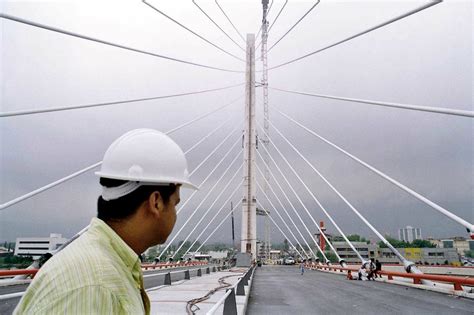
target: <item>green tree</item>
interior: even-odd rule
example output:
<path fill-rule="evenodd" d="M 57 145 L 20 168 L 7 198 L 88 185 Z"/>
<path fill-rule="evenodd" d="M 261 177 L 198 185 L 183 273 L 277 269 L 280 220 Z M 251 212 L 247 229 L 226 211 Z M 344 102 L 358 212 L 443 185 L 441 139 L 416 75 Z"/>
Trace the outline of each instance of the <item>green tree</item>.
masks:
<path fill-rule="evenodd" d="M 469 250 L 465 251 L 465 256 L 470 258 L 474 258 L 474 250 Z"/>
<path fill-rule="evenodd" d="M 361 241 L 361 236 L 357 234 L 350 234 L 352 235 L 347 235 L 347 237 L 349 240 L 349 241 L 353 242 L 357 242 Z"/>
<path fill-rule="evenodd" d="M 431 243 L 432 242 L 426 240 L 422 240 L 416 239 L 411 243 L 412 247 L 421 248 L 435 248 L 436 246 L 435 244 Z"/>
<path fill-rule="evenodd" d="M 370 243 L 370 241 L 363 237 L 357 234 L 353 234 L 351 235 L 347 235 L 348 240 L 352 242 L 364 242 L 368 244 Z M 345 239 L 341 236 L 334 236 L 332 239 L 333 242 L 345 242 Z"/>
<path fill-rule="evenodd" d="M 154 247 L 149 248 L 147 252 L 147 257 L 145 258 L 149 261 L 153 261 L 158 255 L 158 251 L 157 246 L 152 246 Z"/>
<path fill-rule="evenodd" d="M 338 263 L 338 260 L 336 255 L 331 251 L 326 251 L 325 254 L 327 258 L 328 258 L 331 263 Z M 321 262 L 324 263 L 325 263 L 325 260 L 322 255 L 321 252 L 318 251 L 317 255 Z"/>
<path fill-rule="evenodd" d="M 8 254 L 8 255 L 4 257 L 0 257 L 0 268 L 9 268 L 13 267 L 22 268 L 28 267 L 32 262 L 33 260 L 31 256 L 15 256 L 12 254 Z"/>

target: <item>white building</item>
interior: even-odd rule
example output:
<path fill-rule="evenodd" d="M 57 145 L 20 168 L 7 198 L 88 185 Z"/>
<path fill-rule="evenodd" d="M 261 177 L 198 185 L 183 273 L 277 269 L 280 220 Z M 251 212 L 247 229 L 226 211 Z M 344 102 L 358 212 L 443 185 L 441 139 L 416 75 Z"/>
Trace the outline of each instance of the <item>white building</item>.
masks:
<path fill-rule="evenodd" d="M 421 229 L 419 228 L 415 228 L 411 226 L 406 226 L 405 228 L 399 229 L 399 240 L 411 243 L 412 242 L 417 239 L 422 239 L 421 233 Z"/>
<path fill-rule="evenodd" d="M 49 237 L 39 237 L 17 238 L 16 241 L 15 252 L 14 252 L 16 256 L 31 256 L 35 259 L 40 258 L 41 256 L 49 251 L 55 250 L 65 243 L 68 239 L 64 238 L 59 234 L 52 233 Z"/>

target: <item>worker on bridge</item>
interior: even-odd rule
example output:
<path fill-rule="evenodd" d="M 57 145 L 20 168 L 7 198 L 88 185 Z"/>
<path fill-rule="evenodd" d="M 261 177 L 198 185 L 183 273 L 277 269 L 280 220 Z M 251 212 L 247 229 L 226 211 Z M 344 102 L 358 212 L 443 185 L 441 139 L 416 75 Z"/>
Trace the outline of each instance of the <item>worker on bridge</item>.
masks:
<path fill-rule="evenodd" d="M 102 193 L 98 200 L 98 218 L 93 218 L 87 231 L 50 259 L 39 271 L 15 310 L 14 314 L 150 314 L 150 303 L 143 285 L 143 279 L 139 255 L 151 246 L 164 243 L 174 227 L 176 216 L 175 206 L 180 202 L 180 187 L 195 188 L 188 179 L 187 162 L 183 152 L 172 139 L 160 132 L 150 129 L 136 129 L 125 134 L 112 143 L 105 154 L 101 169 L 97 174 L 100 178 Z"/>

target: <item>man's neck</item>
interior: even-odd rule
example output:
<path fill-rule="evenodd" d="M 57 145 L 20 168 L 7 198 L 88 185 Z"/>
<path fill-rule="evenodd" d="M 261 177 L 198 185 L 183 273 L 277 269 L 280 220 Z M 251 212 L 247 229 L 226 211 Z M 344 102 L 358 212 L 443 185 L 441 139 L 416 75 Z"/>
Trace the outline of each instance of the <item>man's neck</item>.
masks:
<path fill-rule="evenodd" d="M 150 246 L 146 240 L 146 235 L 144 235 L 144 231 L 142 229 L 138 229 L 136 225 L 131 222 L 125 220 L 123 221 L 106 221 L 106 224 L 110 226 L 129 247 L 138 255 L 140 255 Z"/>

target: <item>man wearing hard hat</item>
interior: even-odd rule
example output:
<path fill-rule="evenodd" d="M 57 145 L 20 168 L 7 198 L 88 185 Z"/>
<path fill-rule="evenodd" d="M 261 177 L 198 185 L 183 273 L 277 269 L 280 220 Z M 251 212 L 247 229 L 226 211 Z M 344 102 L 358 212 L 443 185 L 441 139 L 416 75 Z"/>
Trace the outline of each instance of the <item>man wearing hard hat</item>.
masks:
<path fill-rule="evenodd" d="M 180 187 L 197 188 L 190 183 L 187 168 L 187 162 L 183 152 L 175 142 L 163 133 L 150 129 L 136 129 L 125 134 L 112 143 L 105 154 L 100 171 L 96 173 L 100 178 L 102 193 L 98 200 L 98 218 L 93 218 L 87 231 L 60 252 L 52 257 L 39 271 L 15 310 L 17 314 L 150 314 L 150 303 L 143 286 L 143 280 L 139 255 L 151 246 L 164 243 L 174 227 L 176 216 L 175 208 L 180 200 Z"/>

